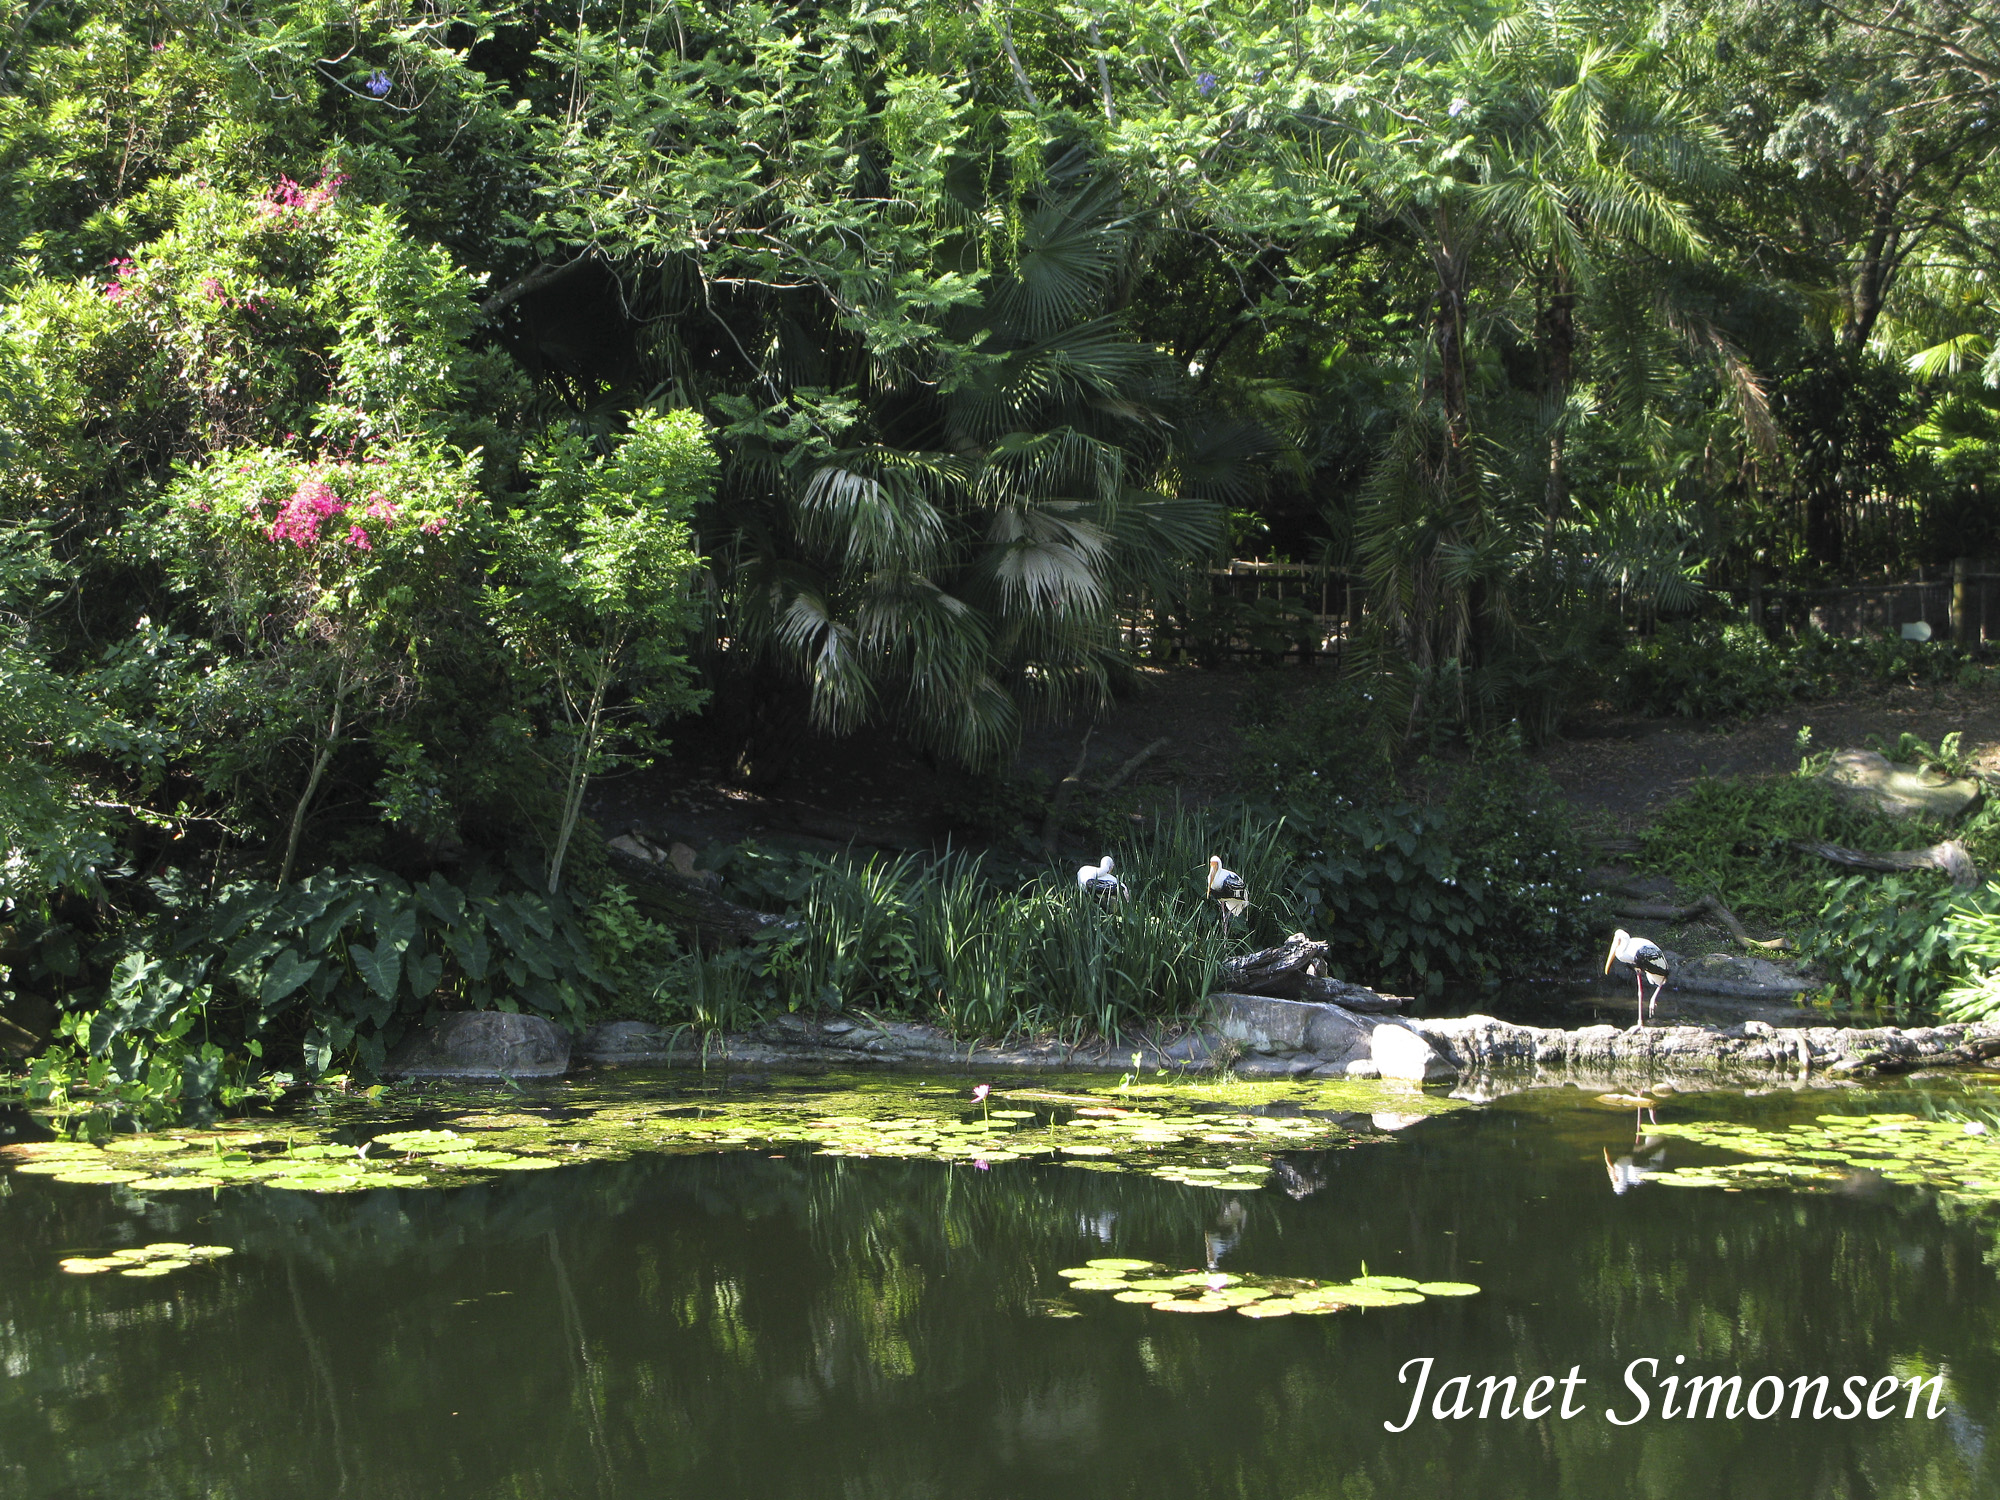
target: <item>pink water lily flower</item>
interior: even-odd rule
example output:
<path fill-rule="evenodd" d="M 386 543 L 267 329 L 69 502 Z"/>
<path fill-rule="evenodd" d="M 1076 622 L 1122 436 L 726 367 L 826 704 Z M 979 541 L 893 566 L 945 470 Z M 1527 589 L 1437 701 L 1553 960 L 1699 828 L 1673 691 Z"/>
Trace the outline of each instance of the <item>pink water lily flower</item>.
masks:
<path fill-rule="evenodd" d="M 990 1092 L 991 1086 L 987 1084 L 982 1084 L 975 1087 L 972 1092 L 972 1100 L 976 1103 L 983 1103 L 986 1099 Z"/>

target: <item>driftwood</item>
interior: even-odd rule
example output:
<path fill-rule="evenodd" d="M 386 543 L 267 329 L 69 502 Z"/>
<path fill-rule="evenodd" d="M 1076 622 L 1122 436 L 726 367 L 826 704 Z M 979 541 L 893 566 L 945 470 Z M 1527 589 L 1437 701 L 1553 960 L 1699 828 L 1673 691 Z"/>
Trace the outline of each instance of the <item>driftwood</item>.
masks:
<path fill-rule="evenodd" d="M 1722 923 L 1740 943 L 1746 946 L 1770 949 L 1789 949 L 1793 946 L 1789 939 L 1758 940 L 1750 937 L 1734 914 L 1714 896 L 1706 895 L 1690 905 L 1683 906 L 1622 900 L 1614 900 L 1613 915 L 1643 919 L 1680 923 L 1702 916 L 1712 917 Z"/>
<path fill-rule="evenodd" d="M 1383 1012 L 1401 1008 L 1407 997 L 1385 996 L 1371 989 L 1326 977 L 1328 945 L 1295 933 L 1278 946 L 1223 961 L 1214 986 L 1221 992 L 1337 1004 L 1350 1011 Z"/>
<path fill-rule="evenodd" d="M 609 841 L 607 859 L 626 884 L 634 904 L 643 914 L 691 938 L 707 951 L 743 944 L 770 928 L 790 925 L 783 919 L 739 905 L 718 895 L 714 887 L 718 882 L 712 872 L 690 871 L 691 857 L 674 858 L 685 845 L 669 853 L 642 835 L 628 834 Z"/>
<path fill-rule="evenodd" d="M 1817 840 L 1795 839 L 1787 842 L 1793 850 L 1855 868 L 1877 871 L 1898 872 L 1921 869 L 1936 869 L 1946 874 L 1956 886 L 1970 886 L 1978 883 L 1979 873 L 1975 860 L 1959 840 L 1947 840 L 1927 849 L 1876 853 L 1854 850 Z"/>
<path fill-rule="evenodd" d="M 1068 776 L 1059 783 L 1050 800 L 1042 830 L 1042 844 L 1046 855 L 1053 857 L 1063 812 L 1071 796 L 1079 784 L 1088 759 L 1090 742 L 1095 726 L 1085 732 L 1076 762 Z"/>

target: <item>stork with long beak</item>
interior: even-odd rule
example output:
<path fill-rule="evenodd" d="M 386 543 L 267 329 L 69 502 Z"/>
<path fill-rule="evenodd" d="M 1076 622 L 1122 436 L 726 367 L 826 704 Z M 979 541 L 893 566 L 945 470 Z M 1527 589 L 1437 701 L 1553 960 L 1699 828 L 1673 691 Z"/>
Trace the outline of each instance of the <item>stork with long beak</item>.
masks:
<path fill-rule="evenodd" d="M 1639 1025 L 1645 1026 L 1647 1008 L 1645 982 L 1649 977 L 1655 981 L 1652 1003 L 1656 1014 L 1658 998 L 1669 974 L 1666 956 L 1655 942 L 1619 929 L 1614 934 L 1604 970 L 1608 976 L 1613 963 L 1624 963 L 1632 969 L 1637 987 L 1639 1006 Z"/>
<path fill-rule="evenodd" d="M 1211 856 L 1206 889 L 1208 897 L 1216 901 L 1223 915 L 1225 931 L 1233 918 L 1249 906 L 1245 884 L 1239 875 L 1223 867 L 1219 856 Z"/>
<path fill-rule="evenodd" d="M 1076 874 L 1078 889 L 1085 894 L 1104 898 L 1123 899 L 1130 893 L 1114 873 L 1114 861 L 1111 855 L 1105 854 L 1098 865 L 1085 865 L 1078 868 Z"/>

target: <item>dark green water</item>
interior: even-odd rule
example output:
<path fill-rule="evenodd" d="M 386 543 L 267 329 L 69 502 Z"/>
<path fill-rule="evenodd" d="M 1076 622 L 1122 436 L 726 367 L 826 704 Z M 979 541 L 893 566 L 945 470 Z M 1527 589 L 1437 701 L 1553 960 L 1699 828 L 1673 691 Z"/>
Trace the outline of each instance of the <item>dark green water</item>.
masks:
<path fill-rule="evenodd" d="M 1568 1092 L 1425 1120 L 1392 1142 L 1288 1156 L 1298 1190 L 1224 1194 L 1133 1176 L 1008 1161 L 991 1167 L 785 1155 L 659 1156 L 515 1175 L 492 1186 L 334 1196 L 247 1189 L 142 1202 L 117 1189 L 8 1174 L 0 1193 L 0 1496 L 51 1497 L 663 1497 L 882 1500 L 1088 1497 L 1451 1500 L 1938 1499 L 2000 1496 L 2000 1281 L 1981 1222 L 1949 1220 L 1925 1191 L 1876 1185 L 1827 1194 L 1610 1189 L 1602 1153 L 1630 1151 L 1633 1119 Z M 1369 1270 L 1482 1284 L 1482 1296 L 1318 1317 L 1178 1316 L 1067 1290 L 1055 1272 L 1091 1256 L 1129 1255 L 1199 1266 L 1212 1243 L 1235 1271 L 1337 1278 Z M 1684 1373 L 1834 1377 L 1947 1373 L 1945 1416 L 1839 1421 L 1651 1418 L 1621 1429 L 1603 1415 L 1636 1407 L 1620 1373 L 1643 1356 Z M 1411 1402 L 1397 1369 L 1425 1356 L 1437 1374 L 1585 1375 L 1576 1418 L 1419 1420 L 1394 1435 Z M 164 1239 L 228 1244 L 235 1256 L 157 1280 L 61 1275 L 60 1257 Z M 1787 1098 L 1679 1101 L 1661 1117 L 1802 1118 Z M 1802 1110 L 1907 1108 L 1905 1094 L 1813 1096 Z"/>

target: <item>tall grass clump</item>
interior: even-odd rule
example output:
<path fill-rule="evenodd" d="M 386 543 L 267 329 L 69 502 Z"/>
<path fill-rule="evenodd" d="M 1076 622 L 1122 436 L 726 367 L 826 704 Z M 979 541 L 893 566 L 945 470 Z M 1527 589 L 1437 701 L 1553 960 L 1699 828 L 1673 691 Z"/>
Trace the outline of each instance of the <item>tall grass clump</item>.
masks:
<path fill-rule="evenodd" d="M 660 972 L 659 1007 L 684 1024 L 711 1027 L 761 1011 L 852 1011 L 935 1020 L 961 1037 L 1054 1033 L 1073 1040 L 1124 1035 L 1198 1015 L 1224 958 L 1280 937 L 1293 914 L 1281 824 L 1243 812 L 1216 819 L 1178 810 L 1123 848 L 1112 849 L 1129 895 L 1116 902 L 1085 896 L 1067 870 L 1048 871 L 1015 888 L 997 882 L 980 859 L 956 852 L 942 857 L 798 858 L 789 921 L 737 954 L 680 957 Z M 1207 860 L 1213 852 L 1247 880 L 1253 905 L 1226 929 L 1206 892 Z"/>

